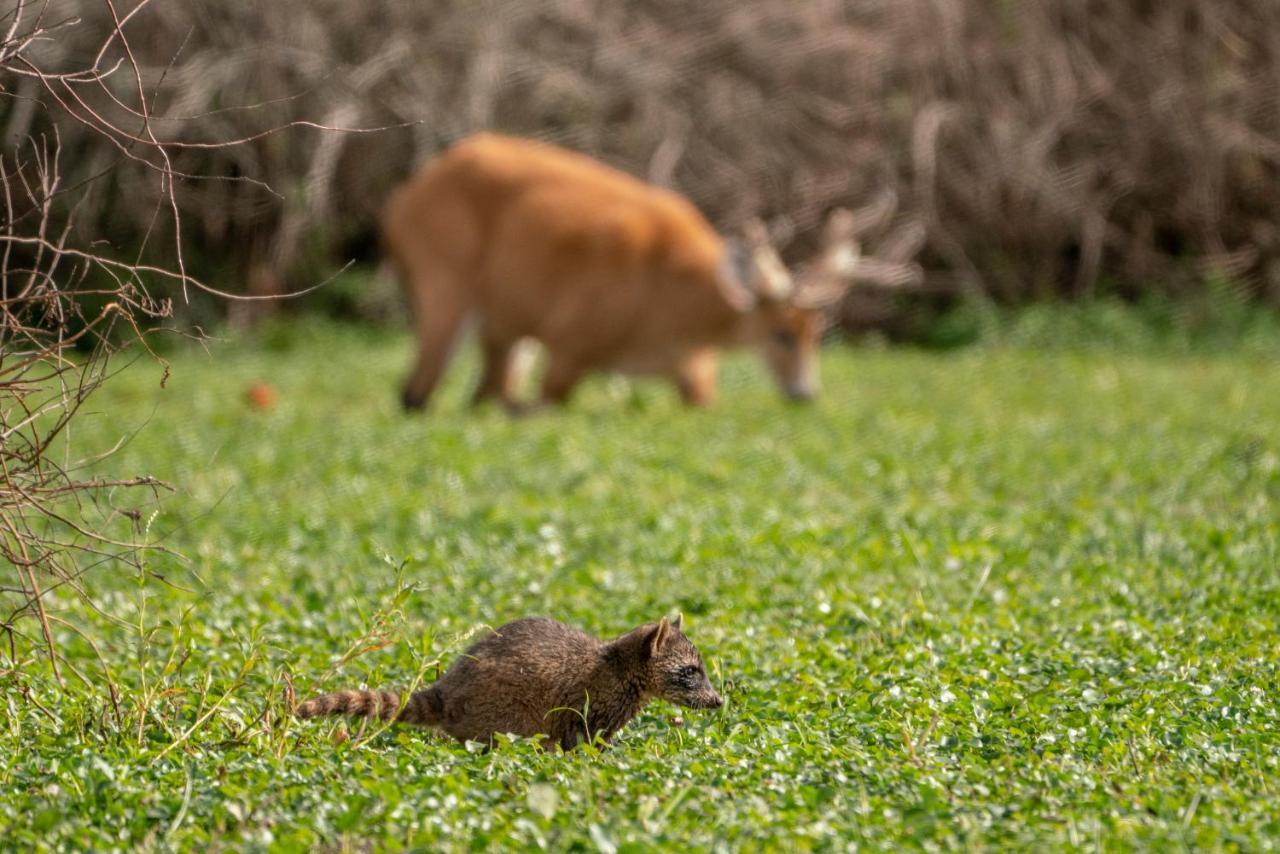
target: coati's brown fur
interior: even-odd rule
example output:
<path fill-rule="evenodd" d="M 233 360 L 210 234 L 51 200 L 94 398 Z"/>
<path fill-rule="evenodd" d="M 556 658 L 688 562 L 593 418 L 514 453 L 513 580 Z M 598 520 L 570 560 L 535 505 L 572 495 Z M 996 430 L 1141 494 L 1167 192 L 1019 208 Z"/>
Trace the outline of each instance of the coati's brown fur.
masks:
<path fill-rule="evenodd" d="M 682 632 L 682 619 L 645 624 L 607 643 L 548 618 L 524 618 L 504 625 L 471 646 L 438 681 L 402 702 L 399 694 L 388 691 L 342 691 L 301 703 L 295 714 L 304 718 L 325 715 L 351 715 L 437 728 L 461 741 L 491 742 L 497 733 L 544 737 L 543 744 L 568 749 L 601 736 L 607 742 L 654 697 L 692 708 L 719 708 L 724 702 L 710 685 L 699 652 Z"/>

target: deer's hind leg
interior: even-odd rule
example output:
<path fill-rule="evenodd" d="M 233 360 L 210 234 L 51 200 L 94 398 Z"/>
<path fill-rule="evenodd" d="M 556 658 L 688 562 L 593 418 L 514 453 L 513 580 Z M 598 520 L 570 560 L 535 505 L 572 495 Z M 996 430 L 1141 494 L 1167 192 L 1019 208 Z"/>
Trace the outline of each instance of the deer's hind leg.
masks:
<path fill-rule="evenodd" d="M 575 388 L 586 373 L 586 369 L 578 359 L 566 354 L 552 352 L 541 383 L 540 406 L 554 405 L 561 406 L 568 403 Z"/>
<path fill-rule="evenodd" d="M 518 337 L 504 334 L 486 325 L 480 331 L 482 373 L 472 398 L 472 405 L 478 405 L 494 397 L 510 411 L 519 407 L 516 397 L 519 378 L 517 362 Z"/>
<path fill-rule="evenodd" d="M 403 388 L 402 402 L 405 410 L 416 410 L 424 407 L 437 385 L 452 355 L 463 322 L 469 310 L 460 283 L 450 274 L 438 270 L 430 274 L 420 274 L 411 281 L 410 290 L 418 348 L 414 367 Z"/>

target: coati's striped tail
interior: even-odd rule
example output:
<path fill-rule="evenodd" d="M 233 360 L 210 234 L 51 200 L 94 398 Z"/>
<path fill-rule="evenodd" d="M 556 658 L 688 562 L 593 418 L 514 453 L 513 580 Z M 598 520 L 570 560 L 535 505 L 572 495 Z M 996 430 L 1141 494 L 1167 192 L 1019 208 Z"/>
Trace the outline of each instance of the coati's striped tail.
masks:
<path fill-rule="evenodd" d="M 296 714 L 299 718 L 343 715 L 376 718 L 386 721 L 395 721 L 418 726 L 435 726 L 441 721 L 442 704 L 438 689 L 433 687 L 414 693 L 401 710 L 401 697 L 397 692 L 363 690 L 335 692 L 304 702 L 297 707 Z"/>

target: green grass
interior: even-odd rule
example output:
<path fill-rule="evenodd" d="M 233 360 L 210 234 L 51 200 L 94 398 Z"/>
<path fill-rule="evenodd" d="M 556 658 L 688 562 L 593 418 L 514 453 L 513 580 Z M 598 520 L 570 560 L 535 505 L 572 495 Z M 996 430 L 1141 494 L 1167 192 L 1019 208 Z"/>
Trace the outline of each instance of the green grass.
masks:
<path fill-rule="evenodd" d="M 4 678 L 0 742 L 0 839 L 7 848 L 233 849 L 554 847 L 593 850 L 768 848 L 1265 848 L 1280 841 L 1280 694 L 1280 376 L 1273 358 L 1240 352 L 1178 353 L 980 348 L 946 354 L 832 347 L 824 353 L 825 397 L 812 409 L 781 404 L 751 358 L 730 362 L 717 408 L 685 412 L 663 386 L 595 380 L 570 410 L 518 421 L 462 408 L 473 365 L 458 366 L 429 416 L 407 418 L 394 407 L 408 339 L 313 325 L 242 346 L 176 354 L 166 388 L 154 363 L 140 362 L 95 398 L 75 437 L 84 452 L 138 431 L 103 471 L 155 474 L 178 487 L 142 520 L 179 555 L 152 554 L 147 582 L 105 567 L 91 577 L 101 614 L 63 598 L 58 613 L 93 636 L 122 695 L 114 710 L 97 657 L 82 638 L 62 630 L 61 646 L 91 681 L 59 693 L 44 664 L 32 659 Z M 447 663 L 477 626 L 546 613 L 606 636 L 679 610 L 729 703 L 721 714 L 685 712 L 654 702 L 608 752 L 545 753 L 524 742 L 483 754 L 416 730 L 359 729 L 283 717 L 286 678 L 301 697 L 337 687 L 405 685 Z M 281 399 L 269 413 L 249 410 L 243 392 L 257 378 L 272 381 Z"/>

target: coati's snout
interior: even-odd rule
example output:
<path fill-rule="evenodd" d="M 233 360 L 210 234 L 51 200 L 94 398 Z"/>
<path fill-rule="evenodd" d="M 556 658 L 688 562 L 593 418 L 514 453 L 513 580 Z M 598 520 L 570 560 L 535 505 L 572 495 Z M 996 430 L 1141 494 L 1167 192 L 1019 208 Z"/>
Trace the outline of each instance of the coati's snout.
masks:
<path fill-rule="evenodd" d="M 723 706 L 724 701 L 720 695 L 708 684 L 705 691 L 682 699 L 672 699 L 685 707 L 696 709 L 717 709 Z"/>
<path fill-rule="evenodd" d="M 700 655 L 695 647 L 682 633 L 682 616 L 672 622 L 663 620 L 653 628 L 649 642 L 650 656 L 650 692 L 655 696 L 688 708 L 699 709 L 721 708 L 723 700 L 710 684 Z"/>
<path fill-rule="evenodd" d="M 655 693 L 663 698 L 688 708 L 699 709 L 713 709 L 723 706 L 723 700 L 711 685 L 700 660 L 681 664 L 663 673 L 664 690 Z"/>

